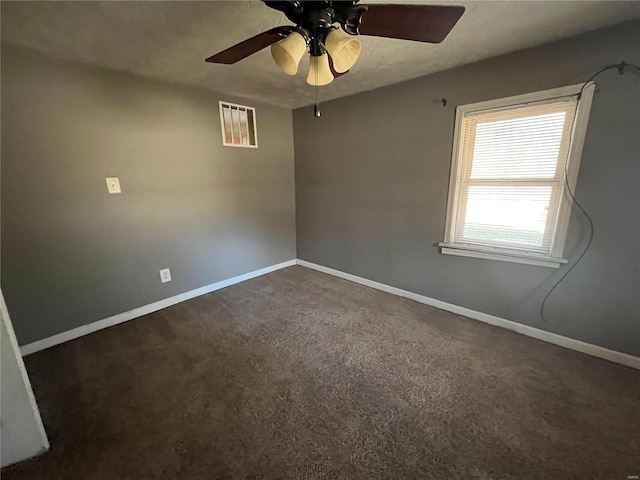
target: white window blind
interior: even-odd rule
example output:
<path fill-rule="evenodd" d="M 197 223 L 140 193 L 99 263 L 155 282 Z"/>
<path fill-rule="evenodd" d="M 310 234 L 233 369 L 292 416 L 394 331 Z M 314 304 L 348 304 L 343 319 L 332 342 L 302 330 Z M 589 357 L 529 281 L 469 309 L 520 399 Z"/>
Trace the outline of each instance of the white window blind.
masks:
<path fill-rule="evenodd" d="M 461 123 L 459 154 L 451 223 L 453 244 L 550 256 L 564 183 L 564 177 L 571 141 L 571 134 L 577 106 L 577 96 L 560 100 L 540 102 L 536 104 L 465 113 Z"/>

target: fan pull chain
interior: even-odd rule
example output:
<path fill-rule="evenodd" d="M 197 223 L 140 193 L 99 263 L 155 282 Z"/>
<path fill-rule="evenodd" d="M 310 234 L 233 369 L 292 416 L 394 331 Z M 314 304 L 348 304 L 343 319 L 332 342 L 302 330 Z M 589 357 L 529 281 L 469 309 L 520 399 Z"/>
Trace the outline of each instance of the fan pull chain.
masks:
<path fill-rule="evenodd" d="M 315 89 L 315 96 L 314 115 L 317 119 L 318 118 L 322 115 L 321 114 L 319 103 L 319 96 L 318 75 L 318 71 L 316 68 L 315 76 L 316 74 Z"/>

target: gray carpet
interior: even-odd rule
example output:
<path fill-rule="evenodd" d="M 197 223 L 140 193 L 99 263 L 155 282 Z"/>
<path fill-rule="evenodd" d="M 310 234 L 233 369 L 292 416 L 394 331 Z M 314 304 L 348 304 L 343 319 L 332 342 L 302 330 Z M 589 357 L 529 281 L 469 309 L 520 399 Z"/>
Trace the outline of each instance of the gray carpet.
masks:
<path fill-rule="evenodd" d="M 53 448 L 46 455 L 3 470 L 3 479 L 298 479 L 621 479 L 640 474 L 640 372 L 573 352 L 300 267 L 290 267 L 26 357 L 26 363 Z"/>

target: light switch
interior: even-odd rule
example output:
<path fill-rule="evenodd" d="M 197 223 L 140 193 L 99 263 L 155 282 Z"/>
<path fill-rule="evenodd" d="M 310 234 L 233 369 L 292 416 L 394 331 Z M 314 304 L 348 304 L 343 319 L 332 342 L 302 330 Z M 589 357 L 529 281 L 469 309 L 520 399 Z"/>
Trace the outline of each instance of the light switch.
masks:
<path fill-rule="evenodd" d="M 108 189 L 109 194 L 121 193 L 121 190 L 119 180 L 117 177 L 112 177 L 110 178 L 106 178 L 106 181 Z"/>

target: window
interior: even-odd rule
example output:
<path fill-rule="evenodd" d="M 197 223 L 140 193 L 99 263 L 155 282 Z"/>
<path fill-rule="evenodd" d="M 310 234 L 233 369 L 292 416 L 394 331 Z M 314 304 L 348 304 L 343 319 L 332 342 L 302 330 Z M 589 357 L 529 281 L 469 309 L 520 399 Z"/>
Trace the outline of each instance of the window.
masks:
<path fill-rule="evenodd" d="M 567 181 L 574 191 L 594 86 L 591 82 L 584 90 L 579 100 L 580 85 L 457 107 L 454 145 L 444 242 L 440 244 L 443 253 L 554 267 L 567 262 L 562 257 L 571 204 L 566 189 Z"/>
<path fill-rule="evenodd" d="M 230 146 L 253 148 L 257 148 L 257 132 L 255 110 L 254 108 L 225 102 L 219 102 L 221 122 L 223 145 Z"/>

